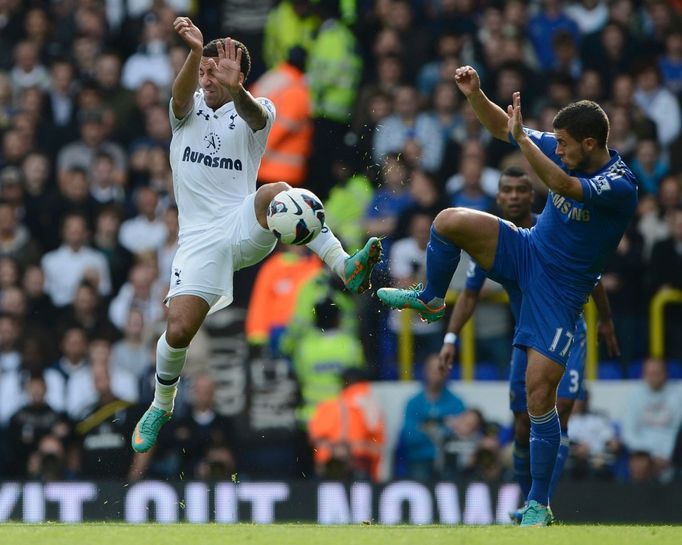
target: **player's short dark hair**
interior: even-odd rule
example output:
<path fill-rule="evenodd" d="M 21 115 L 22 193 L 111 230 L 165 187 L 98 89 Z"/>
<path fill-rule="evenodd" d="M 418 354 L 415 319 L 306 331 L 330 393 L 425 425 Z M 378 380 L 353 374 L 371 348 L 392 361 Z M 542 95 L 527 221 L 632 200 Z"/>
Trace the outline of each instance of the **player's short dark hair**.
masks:
<path fill-rule="evenodd" d="M 251 70 L 251 59 L 250 54 L 245 44 L 232 38 L 232 41 L 238 49 L 242 49 L 242 53 L 240 69 L 244 76 L 245 82 Z M 216 58 L 218 57 L 218 51 L 217 46 L 218 42 L 224 42 L 224 38 L 212 40 L 203 47 L 202 54 L 203 57 Z"/>
<path fill-rule="evenodd" d="M 520 167 L 515 165 L 511 165 L 506 168 L 501 172 L 498 184 L 499 187 L 504 177 L 521 178 L 525 183 L 527 185 L 532 189 L 532 182 L 528 174 L 524 169 Z"/>
<path fill-rule="evenodd" d="M 609 123 L 607 115 L 601 107 L 596 103 L 590 100 L 581 100 L 570 104 L 561 109 L 556 115 L 553 120 L 553 129 L 565 129 L 571 137 L 580 142 L 587 138 L 594 138 L 600 147 L 605 147 L 608 139 L 609 131 Z"/>

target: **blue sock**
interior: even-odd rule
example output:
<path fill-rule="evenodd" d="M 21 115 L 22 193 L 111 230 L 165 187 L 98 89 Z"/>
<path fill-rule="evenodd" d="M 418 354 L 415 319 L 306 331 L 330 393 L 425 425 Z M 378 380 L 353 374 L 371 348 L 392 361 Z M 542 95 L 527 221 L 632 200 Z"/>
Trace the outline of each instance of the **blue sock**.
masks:
<path fill-rule="evenodd" d="M 554 408 L 546 414 L 537 416 L 530 415 L 531 425 L 530 452 L 530 461 L 532 484 L 528 497 L 528 501 L 534 500 L 545 506 L 549 504 L 549 488 L 557 458 L 561 438 L 560 425 L 557 410 Z"/>
<path fill-rule="evenodd" d="M 427 248 L 426 265 L 426 286 L 419 296 L 422 301 L 428 302 L 435 298 L 444 298 L 460 259 L 461 250 L 451 242 L 437 233 L 432 224 L 431 229 L 429 242 Z"/>
<path fill-rule="evenodd" d="M 570 445 L 567 430 L 561 427 L 561 433 L 560 444 L 555 465 L 550 484 L 548 496 L 550 502 L 553 496 L 558 482 L 560 478 L 567 459 Z"/>
<path fill-rule="evenodd" d="M 527 500 L 531 487 L 532 482 L 530 468 L 530 447 L 527 445 L 520 445 L 515 440 L 513 448 L 513 465 L 516 478 L 522 493 L 524 502 Z"/>

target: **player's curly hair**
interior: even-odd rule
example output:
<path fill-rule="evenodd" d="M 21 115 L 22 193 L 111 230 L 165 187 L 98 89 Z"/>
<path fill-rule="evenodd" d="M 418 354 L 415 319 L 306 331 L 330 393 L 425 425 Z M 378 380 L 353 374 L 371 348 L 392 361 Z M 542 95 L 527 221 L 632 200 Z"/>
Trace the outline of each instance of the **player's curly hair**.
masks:
<path fill-rule="evenodd" d="M 587 138 L 594 138 L 600 147 L 606 147 L 609 133 L 609 121 L 607 116 L 603 109 L 596 103 L 590 100 L 582 100 L 570 104 L 560 110 L 553 119 L 553 127 L 555 130 L 560 129 L 565 129 L 571 137 L 580 142 Z"/>
<path fill-rule="evenodd" d="M 251 69 L 251 59 L 250 54 L 245 44 L 237 40 L 233 39 L 232 40 L 237 48 L 242 50 L 242 54 L 240 68 L 241 71 L 244 75 L 244 81 L 246 81 Z M 202 54 L 203 57 L 207 57 L 218 58 L 218 52 L 217 45 L 219 41 L 223 41 L 225 39 L 215 39 L 209 42 L 203 47 Z"/>

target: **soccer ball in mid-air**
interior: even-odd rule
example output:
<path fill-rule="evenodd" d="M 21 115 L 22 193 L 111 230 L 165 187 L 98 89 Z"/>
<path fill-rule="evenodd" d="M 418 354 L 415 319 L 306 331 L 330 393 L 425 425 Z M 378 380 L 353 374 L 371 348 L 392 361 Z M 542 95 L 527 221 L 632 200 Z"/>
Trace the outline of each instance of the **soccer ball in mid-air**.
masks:
<path fill-rule="evenodd" d="M 269 228 L 279 241 L 286 244 L 304 245 L 313 240 L 321 231 L 324 226 L 325 218 L 325 212 L 322 203 L 314 193 L 302 188 L 292 188 L 276 195 L 272 200 L 267 211 L 267 223 Z"/>

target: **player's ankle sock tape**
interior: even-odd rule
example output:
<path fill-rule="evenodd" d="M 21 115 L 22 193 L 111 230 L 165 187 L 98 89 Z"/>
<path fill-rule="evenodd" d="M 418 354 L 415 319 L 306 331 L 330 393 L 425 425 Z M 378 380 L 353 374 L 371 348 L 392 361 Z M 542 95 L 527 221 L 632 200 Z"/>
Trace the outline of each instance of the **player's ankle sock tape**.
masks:
<path fill-rule="evenodd" d="M 560 444 L 560 424 L 556 408 L 545 414 L 537 416 L 530 415 L 531 425 L 530 452 L 530 463 L 532 482 L 531 489 L 528 496 L 529 501 L 534 500 L 543 505 L 548 505 L 549 497 L 549 488 L 555 465 Z"/>
<path fill-rule="evenodd" d="M 522 493 L 525 502 L 531 489 L 532 480 L 530 470 L 530 449 L 529 445 L 519 445 L 515 440 L 513 448 L 513 466 L 516 478 Z"/>
<path fill-rule="evenodd" d="M 428 302 L 435 298 L 444 298 L 460 259 L 461 249 L 448 240 L 437 232 L 432 224 L 426 255 L 427 272 L 426 285 L 423 291 L 419 296 L 422 301 Z"/>
<path fill-rule="evenodd" d="M 338 239 L 327 226 L 320 234 L 307 244 L 308 248 L 319 256 L 331 270 L 343 278 L 343 265 L 345 260 L 348 256 Z"/>
<path fill-rule="evenodd" d="M 156 358 L 156 373 L 158 378 L 170 384 L 180 376 L 186 360 L 187 352 L 188 347 L 180 348 L 173 348 L 167 343 L 165 331 L 160 337 L 157 343 Z"/>
<path fill-rule="evenodd" d="M 550 502 L 554 494 L 554 492 L 559 481 L 569 454 L 570 444 L 568 434 L 566 429 L 562 428 L 561 433 L 560 444 L 555 465 L 550 484 L 548 497 Z"/>

